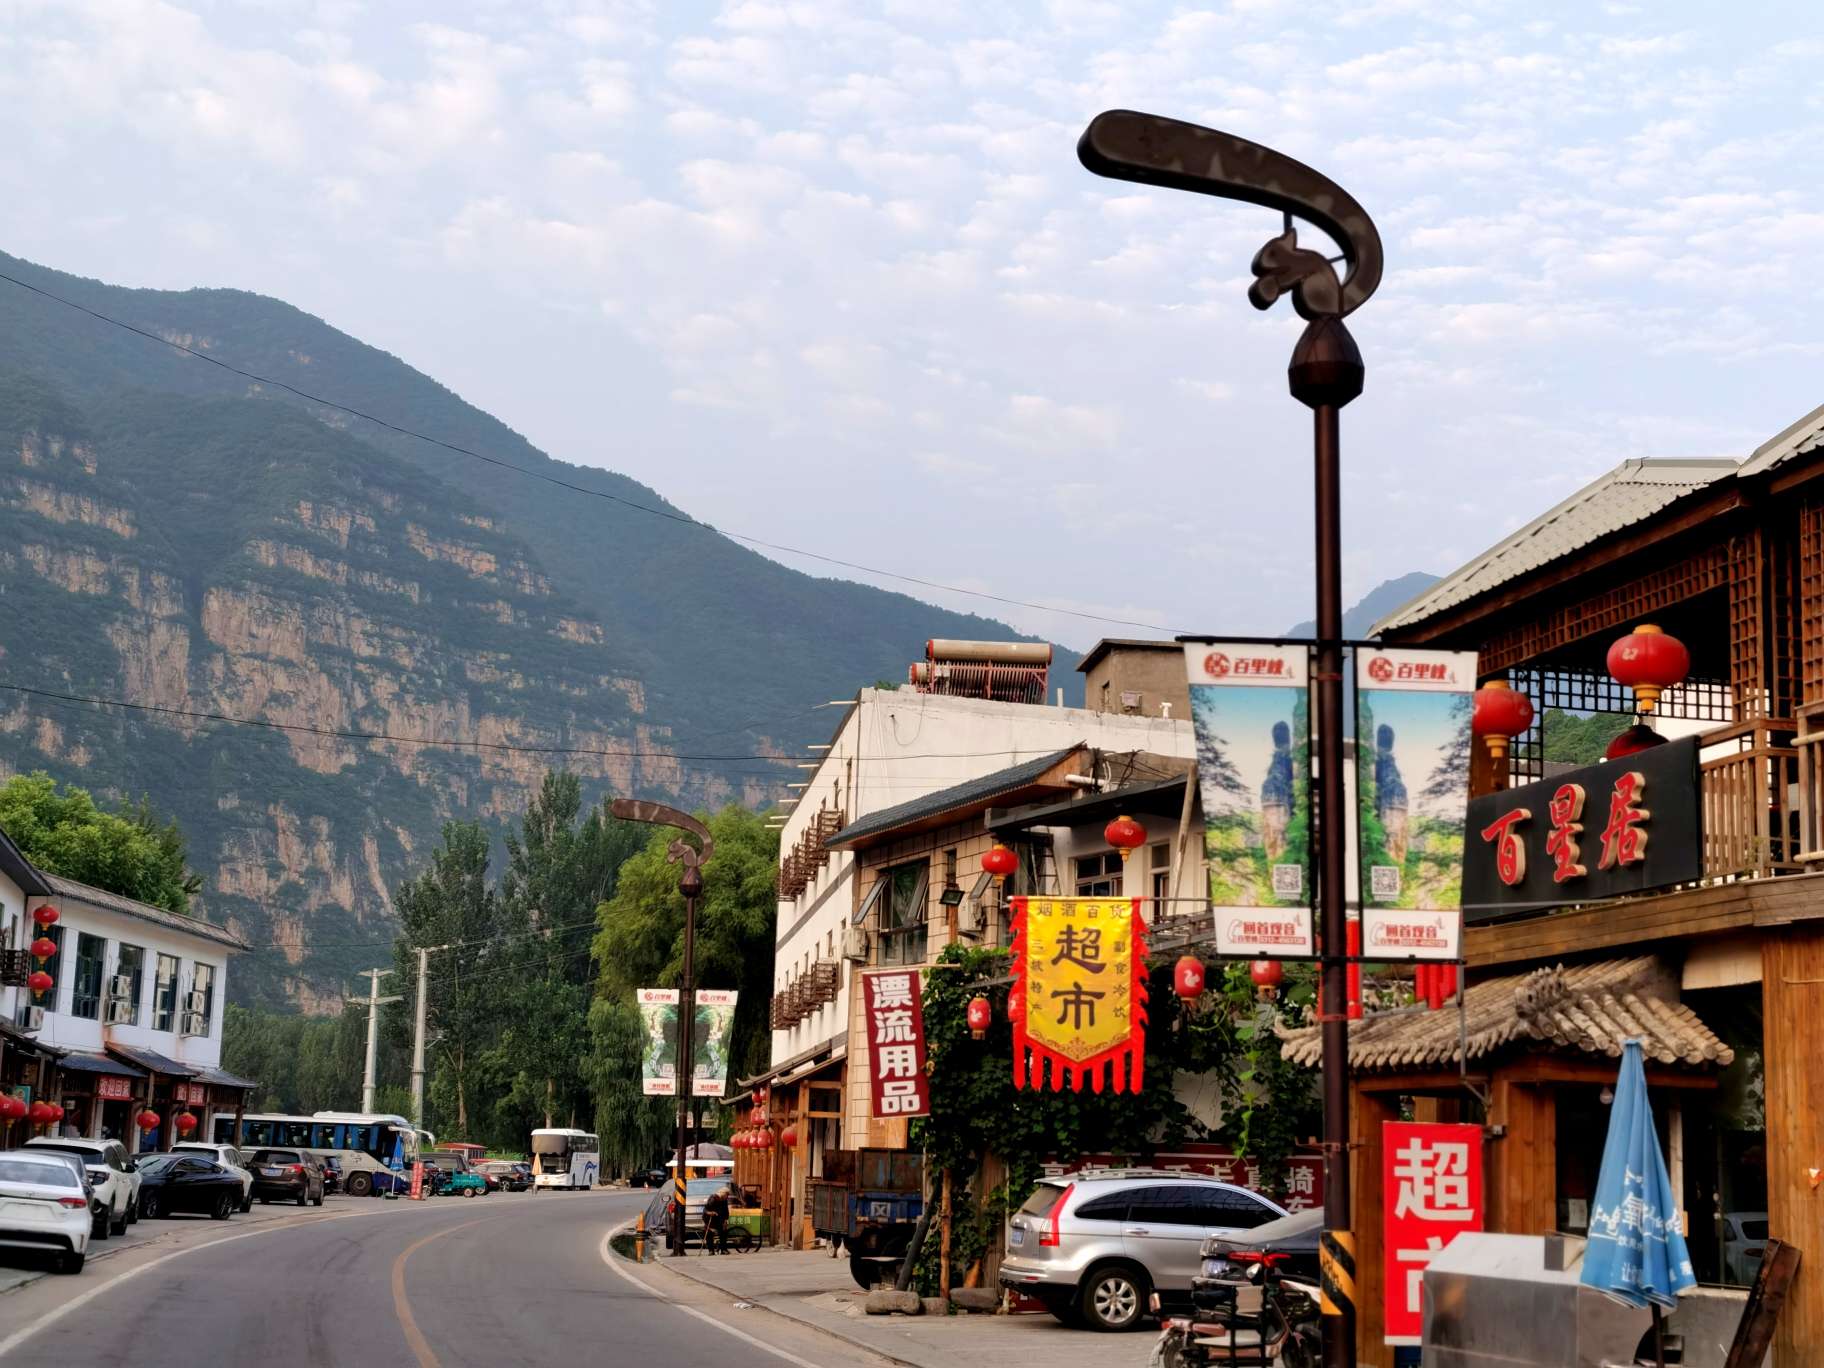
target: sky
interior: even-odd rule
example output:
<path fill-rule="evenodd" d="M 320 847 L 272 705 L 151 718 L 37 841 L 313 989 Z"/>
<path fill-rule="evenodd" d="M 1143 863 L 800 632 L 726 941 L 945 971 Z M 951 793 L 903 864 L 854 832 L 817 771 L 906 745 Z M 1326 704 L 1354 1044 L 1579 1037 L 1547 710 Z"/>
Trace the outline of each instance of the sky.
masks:
<path fill-rule="evenodd" d="M 1310 418 L 1285 392 L 1284 368 L 1300 325 L 1286 302 L 1259 314 L 1245 301 L 1251 255 L 1279 226 L 1268 210 L 1093 178 L 1075 160 L 1076 137 L 1100 109 L 1130 107 L 1214 126 L 1296 155 L 1347 187 L 1378 222 L 1387 253 L 1383 287 L 1350 321 L 1368 365 L 1367 392 L 1343 415 L 1345 597 L 1412 570 L 1446 573 L 1623 458 L 1743 455 L 1819 403 L 1816 281 L 1824 230 L 1824 140 L 1819 139 L 1824 18 L 1813 6 L 1241 0 L 1216 5 L 970 0 L 594 1 L 0 0 L 0 248 L 57 268 L 136 287 L 232 286 L 278 296 L 424 370 L 562 459 L 626 472 L 711 524 L 909 575 L 1177 632 L 1274 633 L 1312 614 Z M 1138 628 L 918 591 L 1073 645 Z"/>

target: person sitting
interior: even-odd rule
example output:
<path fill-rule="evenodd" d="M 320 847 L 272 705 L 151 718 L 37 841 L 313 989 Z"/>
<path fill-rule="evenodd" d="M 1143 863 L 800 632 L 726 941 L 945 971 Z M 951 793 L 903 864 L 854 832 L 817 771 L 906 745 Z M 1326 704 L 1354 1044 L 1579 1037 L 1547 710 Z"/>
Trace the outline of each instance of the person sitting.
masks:
<path fill-rule="evenodd" d="M 730 1214 L 730 1190 L 724 1186 L 706 1199 L 703 1214 L 705 1252 L 710 1255 L 728 1252 L 727 1231 Z"/>

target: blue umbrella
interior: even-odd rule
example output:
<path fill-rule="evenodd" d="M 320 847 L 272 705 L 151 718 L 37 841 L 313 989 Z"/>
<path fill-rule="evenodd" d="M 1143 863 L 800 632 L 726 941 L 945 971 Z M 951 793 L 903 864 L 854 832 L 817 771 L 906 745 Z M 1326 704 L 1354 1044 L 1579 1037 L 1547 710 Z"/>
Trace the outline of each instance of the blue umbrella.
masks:
<path fill-rule="evenodd" d="M 1580 1281 L 1634 1307 L 1674 1308 L 1678 1295 L 1694 1286 L 1696 1281 L 1679 1221 L 1678 1208 L 1653 1124 L 1639 1039 L 1627 1040 L 1611 1106 L 1610 1124 L 1592 1210 Z"/>

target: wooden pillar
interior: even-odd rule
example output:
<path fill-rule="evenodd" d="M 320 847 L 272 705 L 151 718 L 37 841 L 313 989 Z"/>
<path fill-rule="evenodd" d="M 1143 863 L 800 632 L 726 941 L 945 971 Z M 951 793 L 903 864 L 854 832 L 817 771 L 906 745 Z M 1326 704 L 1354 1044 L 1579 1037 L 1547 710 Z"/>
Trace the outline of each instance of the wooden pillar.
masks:
<path fill-rule="evenodd" d="M 1516 1234 L 1544 1234 L 1556 1229 L 1556 1099 L 1552 1085 L 1516 1083 L 1498 1070 L 1493 1081 L 1488 1126 L 1505 1128 L 1503 1136 L 1486 1141 L 1485 1178 L 1489 1231 Z"/>
<path fill-rule="evenodd" d="M 1818 1235 L 1824 1228 L 1824 1188 L 1813 1189 L 1806 1170 L 1824 1166 L 1824 1090 L 1815 1038 L 1816 1023 L 1824 1019 L 1824 930 L 1806 922 L 1768 930 L 1762 942 L 1765 1106 L 1769 1235 L 1799 1247 L 1803 1258 L 1787 1297 L 1773 1348 L 1774 1368 L 1792 1368 L 1815 1363 L 1817 1347 L 1824 1342 L 1824 1250 Z"/>
<path fill-rule="evenodd" d="M 1351 1107 L 1352 1137 L 1352 1225 L 1356 1241 L 1357 1353 L 1360 1368 L 1391 1368 L 1394 1350 L 1384 1343 L 1384 1256 L 1382 1185 L 1383 1163 L 1383 1122 L 1399 1120 L 1398 1093 L 1363 1091 L 1358 1087 L 1354 1091 Z"/>

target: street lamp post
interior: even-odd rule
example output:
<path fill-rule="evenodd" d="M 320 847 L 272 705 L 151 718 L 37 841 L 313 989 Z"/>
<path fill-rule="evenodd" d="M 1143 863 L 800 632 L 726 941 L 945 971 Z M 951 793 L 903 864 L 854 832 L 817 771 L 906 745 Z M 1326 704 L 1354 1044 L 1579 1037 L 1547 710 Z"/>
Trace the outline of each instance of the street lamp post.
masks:
<path fill-rule="evenodd" d="M 685 1218 L 687 1207 L 687 1161 L 694 1080 L 693 1042 L 694 1010 L 694 937 L 697 902 L 704 888 L 700 867 L 710 859 L 714 842 L 706 826 L 691 815 L 663 804 L 637 799 L 613 799 L 608 808 L 616 819 L 673 827 L 694 835 L 699 843 L 694 846 L 680 837 L 671 841 L 667 850 L 667 862 L 684 865 L 678 888 L 685 901 L 685 913 L 682 979 L 680 993 L 676 1076 L 678 1109 L 674 1194 L 677 1215 L 669 1230 L 670 1253 L 677 1258 L 685 1254 Z"/>
<path fill-rule="evenodd" d="M 1364 362 L 1342 319 L 1367 300 L 1381 281 L 1382 253 L 1378 232 L 1360 204 L 1327 177 L 1269 148 L 1207 128 L 1132 111 L 1108 111 L 1094 118 L 1078 142 L 1079 160 L 1094 174 L 1260 204 L 1283 213 L 1283 230 L 1254 256 L 1249 301 L 1263 310 L 1287 292 L 1305 324 L 1287 370 L 1291 394 L 1313 410 L 1315 478 L 1316 670 L 1319 747 L 1317 846 L 1322 939 L 1320 1020 L 1323 1048 L 1325 1235 L 1322 1252 L 1325 1368 L 1351 1368 L 1355 1364 L 1354 1251 L 1348 1159 L 1349 1125 L 1346 978 L 1347 919 L 1345 881 L 1347 822 L 1343 798 L 1342 613 L 1340 574 L 1340 410 L 1363 390 Z M 1336 242 L 1349 269 L 1339 282 L 1332 259 L 1297 244 L 1294 217 L 1316 225 Z"/>

